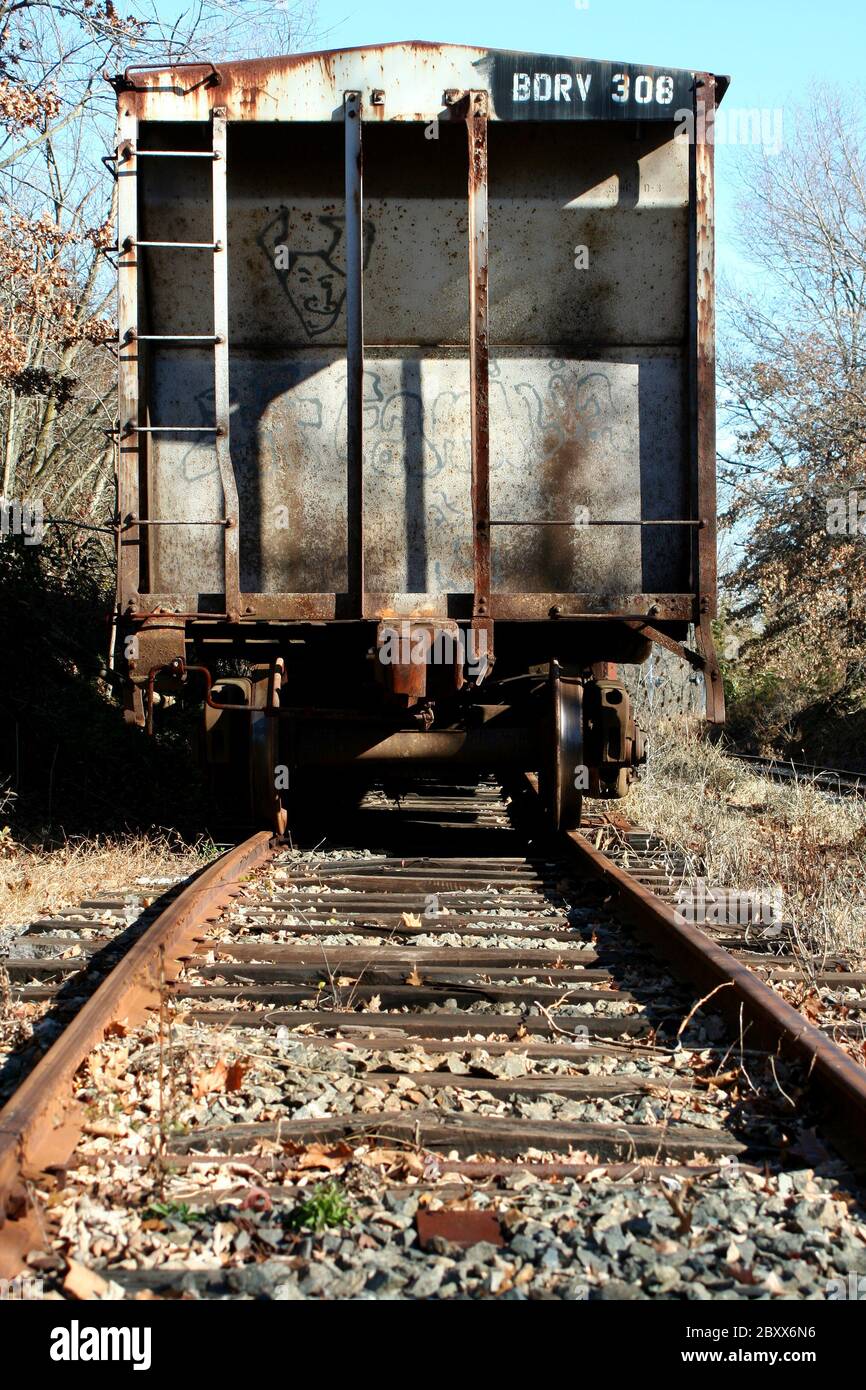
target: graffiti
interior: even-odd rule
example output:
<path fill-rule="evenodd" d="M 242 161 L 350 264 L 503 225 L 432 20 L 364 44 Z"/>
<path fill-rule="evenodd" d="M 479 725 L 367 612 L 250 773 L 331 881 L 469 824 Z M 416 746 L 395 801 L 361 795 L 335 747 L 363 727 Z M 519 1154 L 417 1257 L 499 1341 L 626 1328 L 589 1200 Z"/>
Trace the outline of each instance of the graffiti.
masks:
<path fill-rule="evenodd" d="M 609 379 L 604 372 L 591 372 L 577 377 L 572 364 L 553 360 L 548 364 L 550 372 L 546 394 L 542 396 L 535 385 L 529 382 L 517 383 L 514 388 L 522 403 L 533 438 L 533 445 L 545 460 L 554 456 L 567 445 L 583 445 L 587 443 L 611 442 L 612 391 Z"/>
<path fill-rule="evenodd" d="M 446 388 L 432 393 L 418 382 L 417 389 L 388 389 L 379 370 L 367 368 L 364 373 L 364 426 L 367 437 L 367 466 L 371 475 L 396 481 L 406 470 L 408 457 L 414 457 L 418 472 L 428 480 L 469 471 L 468 391 Z M 495 433 L 505 432 L 513 443 L 516 429 L 527 455 L 545 462 L 566 445 L 610 443 L 613 405 L 608 375 L 598 371 L 580 374 L 567 362 L 548 362 L 547 390 L 530 381 L 503 382 L 499 363 L 491 363 L 491 410 Z M 255 466 L 260 473 L 279 468 L 286 425 L 280 418 L 259 417 L 253 434 L 238 426 L 238 406 L 233 404 L 232 454 L 237 467 Z M 314 436 L 324 429 L 327 414 L 331 414 L 334 457 L 345 457 L 345 397 L 342 393 L 337 412 L 329 411 L 320 396 L 302 393 L 302 381 L 291 371 L 292 384 L 284 396 L 296 428 Z M 192 485 L 219 472 L 212 441 L 197 436 L 186 448 L 179 459 L 184 481 Z M 198 419 L 203 425 L 213 419 L 214 399 L 213 387 L 193 395 Z M 446 493 L 440 489 L 438 495 L 444 503 Z"/>
<path fill-rule="evenodd" d="M 346 276 L 342 248 L 345 232 L 345 218 L 323 215 L 300 227 L 290 225 L 290 210 L 284 206 L 257 238 L 275 273 L 283 291 L 310 339 L 318 337 L 334 328 L 342 312 L 346 296 Z M 365 264 L 374 238 L 374 229 L 371 223 L 364 223 Z"/>

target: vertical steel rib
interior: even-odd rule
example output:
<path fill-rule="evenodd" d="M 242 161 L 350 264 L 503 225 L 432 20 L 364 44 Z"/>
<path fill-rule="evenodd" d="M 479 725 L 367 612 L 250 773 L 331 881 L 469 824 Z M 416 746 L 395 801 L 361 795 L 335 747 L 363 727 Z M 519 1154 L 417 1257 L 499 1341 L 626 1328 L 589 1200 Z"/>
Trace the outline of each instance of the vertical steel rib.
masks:
<path fill-rule="evenodd" d="M 227 168 L 227 124 L 225 108 L 214 108 L 212 130 L 214 155 L 213 166 L 212 197 L 214 257 L 213 266 L 215 417 L 216 428 L 215 447 L 224 500 L 224 579 L 226 611 L 232 619 L 240 616 L 239 539 L 239 501 L 230 448 L 230 372 L 228 306 Z"/>
<path fill-rule="evenodd" d="M 717 571 L 716 540 L 715 353 L 714 227 L 714 125 L 716 105 L 716 84 L 714 75 L 702 73 L 695 75 L 694 104 L 694 132 L 689 152 L 690 216 L 689 243 L 690 279 L 690 395 L 692 403 L 691 442 L 694 484 L 693 496 L 698 519 L 706 523 L 696 530 L 694 544 L 696 549 L 697 643 L 706 663 L 706 714 L 709 722 L 722 723 L 725 717 L 723 685 L 714 646 L 711 621 L 716 612 Z"/>
<path fill-rule="evenodd" d="M 348 565 L 347 584 L 354 616 L 363 617 L 365 595 L 364 538 L 363 434 L 363 384 L 364 362 L 363 317 L 363 196 L 362 105 L 360 92 L 351 91 L 344 93 L 347 313 L 346 319 L 347 399 L 347 510 L 348 530 L 347 559 Z"/>
<path fill-rule="evenodd" d="M 488 252 L 488 194 L 487 93 L 471 90 L 467 95 L 467 122 L 469 165 L 468 194 L 469 273 L 469 338 L 472 518 L 473 530 L 473 618 L 488 618 L 490 608 L 489 427 Z"/>

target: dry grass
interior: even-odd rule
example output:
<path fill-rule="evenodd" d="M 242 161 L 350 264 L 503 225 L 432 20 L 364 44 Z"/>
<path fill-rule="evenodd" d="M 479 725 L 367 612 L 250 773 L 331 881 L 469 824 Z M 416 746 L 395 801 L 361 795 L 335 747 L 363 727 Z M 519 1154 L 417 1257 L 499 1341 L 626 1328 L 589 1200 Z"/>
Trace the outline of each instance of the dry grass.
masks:
<path fill-rule="evenodd" d="M 52 848 L 30 848 L 15 843 L 6 829 L 0 829 L 0 926 L 17 926 L 64 908 L 77 906 L 81 901 L 99 891 L 134 887 L 137 879 L 187 875 L 214 856 L 214 844 L 204 840 L 193 845 L 164 833 L 72 840 Z"/>
<path fill-rule="evenodd" d="M 658 834 L 669 847 L 686 851 L 690 877 L 703 877 L 708 884 L 768 895 L 780 889 L 784 918 L 791 923 L 803 953 L 820 956 L 840 950 L 859 960 L 866 958 L 866 797 L 834 798 L 805 779 L 783 784 L 774 783 L 702 738 L 697 727 L 681 720 L 660 722 L 650 730 L 648 767 L 624 807 L 629 818 Z"/>

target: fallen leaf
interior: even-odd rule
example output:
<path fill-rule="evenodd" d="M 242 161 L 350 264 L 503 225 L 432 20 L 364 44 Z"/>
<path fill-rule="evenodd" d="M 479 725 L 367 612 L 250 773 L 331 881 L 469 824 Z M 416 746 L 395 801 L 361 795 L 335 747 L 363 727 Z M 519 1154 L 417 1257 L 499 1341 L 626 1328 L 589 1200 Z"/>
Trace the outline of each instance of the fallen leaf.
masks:
<path fill-rule="evenodd" d="M 237 1059 L 229 1067 L 226 1074 L 225 1083 L 225 1090 L 228 1092 L 235 1092 L 241 1089 L 242 1082 L 248 1068 Z"/>
<path fill-rule="evenodd" d="M 421 917 L 413 913 L 403 912 L 401 918 L 403 925 L 412 928 L 420 928 L 422 925 Z"/>
<path fill-rule="evenodd" d="M 413 966 L 413 969 L 407 977 L 405 983 L 411 986 L 421 986 L 423 982 L 422 978 L 416 967 Z"/>
<path fill-rule="evenodd" d="M 297 1164 L 298 1169 L 323 1168 L 329 1171 L 335 1171 L 341 1169 L 352 1155 L 352 1148 L 343 1142 L 332 1145 L 325 1146 L 318 1144 L 311 1145 L 298 1157 Z"/>
<path fill-rule="evenodd" d="M 213 1067 L 205 1069 L 198 1074 L 192 1088 L 193 1099 L 199 1099 L 208 1094 L 224 1089 L 228 1073 L 228 1064 L 220 1058 Z"/>
<path fill-rule="evenodd" d="M 365 1001 L 362 1007 L 364 1011 L 373 1012 L 379 1012 L 381 1008 L 381 997 L 379 994 L 375 994 Z"/>

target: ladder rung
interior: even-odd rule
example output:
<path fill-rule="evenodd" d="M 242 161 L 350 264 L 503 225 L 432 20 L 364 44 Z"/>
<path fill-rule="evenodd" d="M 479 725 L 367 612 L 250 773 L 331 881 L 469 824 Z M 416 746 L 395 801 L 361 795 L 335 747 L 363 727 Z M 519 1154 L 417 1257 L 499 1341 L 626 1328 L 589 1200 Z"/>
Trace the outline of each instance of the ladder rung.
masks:
<path fill-rule="evenodd" d="M 123 251 L 129 251 L 137 247 L 152 247 L 176 249 L 209 249 L 217 251 L 222 249 L 222 242 L 182 242 L 135 240 L 131 238 L 126 238 L 123 244 Z"/>
<path fill-rule="evenodd" d="M 182 334 L 176 335 L 154 334 L 139 334 L 133 329 L 129 329 L 120 345 L 122 346 L 124 342 L 142 341 L 175 342 L 207 342 L 217 344 L 222 343 L 222 337 L 212 334 L 198 335 Z"/>
<path fill-rule="evenodd" d="M 220 153 L 213 151 L 185 151 L 163 150 L 144 150 L 126 147 L 125 154 L 126 159 L 133 156 L 140 157 L 203 158 L 213 161 L 220 159 Z"/>
<path fill-rule="evenodd" d="M 180 424 L 156 427 L 144 427 L 136 425 L 130 422 L 124 429 L 124 434 L 141 433 L 188 432 L 201 432 L 222 435 L 222 426 L 205 427 Z"/>
<path fill-rule="evenodd" d="M 138 518 L 130 515 L 126 520 L 122 529 L 127 529 L 134 526 L 189 526 L 202 525 L 227 526 L 231 523 L 225 518 L 206 520 L 193 519 L 187 520 Z"/>

